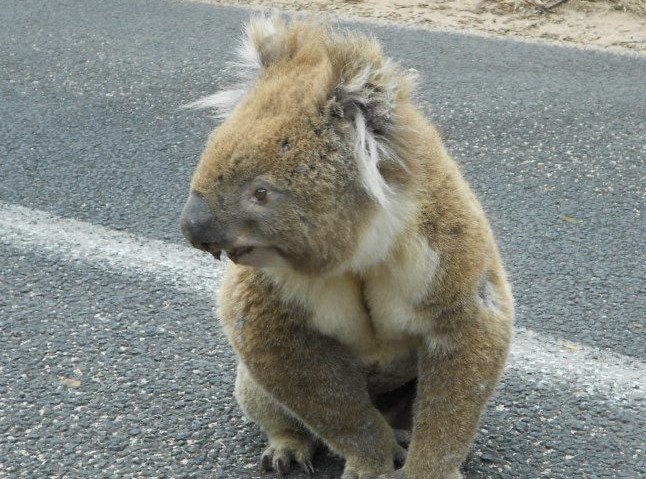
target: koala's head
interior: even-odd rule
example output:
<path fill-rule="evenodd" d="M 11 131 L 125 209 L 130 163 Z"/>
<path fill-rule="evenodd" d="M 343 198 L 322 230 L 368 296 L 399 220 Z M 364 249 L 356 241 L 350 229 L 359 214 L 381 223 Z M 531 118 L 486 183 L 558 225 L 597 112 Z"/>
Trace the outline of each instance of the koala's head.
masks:
<path fill-rule="evenodd" d="M 374 257 L 393 225 L 387 224 L 384 231 L 375 230 L 376 217 L 391 222 L 397 215 L 398 194 L 406 187 L 407 166 L 397 154 L 398 106 L 408 101 L 410 80 L 395 64 L 383 58 L 378 43 L 360 36 L 332 34 L 319 25 L 303 22 L 288 24 L 277 17 L 256 19 L 249 24 L 242 54 L 244 64 L 239 68 L 255 67 L 255 75 L 245 88 L 218 93 L 189 105 L 198 108 L 217 108 L 225 120 L 211 135 L 192 179 L 191 192 L 182 214 L 182 230 L 194 246 L 218 256 L 223 249 L 235 263 L 258 267 L 289 267 L 305 273 L 330 271 L 345 267 L 359 268 Z"/>

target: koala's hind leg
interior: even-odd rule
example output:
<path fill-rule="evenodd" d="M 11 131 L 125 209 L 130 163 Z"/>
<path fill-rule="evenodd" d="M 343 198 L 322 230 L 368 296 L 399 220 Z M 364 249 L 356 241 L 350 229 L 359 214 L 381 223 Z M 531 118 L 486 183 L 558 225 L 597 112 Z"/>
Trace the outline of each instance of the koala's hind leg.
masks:
<path fill-rule="evenodd" d="M 315 472 L 311 460 L 316 447 L 316 441 L 310 433 L 294 418 L 287 414 L 281 406 L 253 380 L 243 363 L 238 364 L 235 392 L 237 400 L 245 414 L 262 427 L 267 436 L 269 445 L 261 455 L 261 467 L 263 471 L 273 470 L 283 475 L 290 471 L 292 461 L 296 462 L 302 470 L 308 474 Z"/>

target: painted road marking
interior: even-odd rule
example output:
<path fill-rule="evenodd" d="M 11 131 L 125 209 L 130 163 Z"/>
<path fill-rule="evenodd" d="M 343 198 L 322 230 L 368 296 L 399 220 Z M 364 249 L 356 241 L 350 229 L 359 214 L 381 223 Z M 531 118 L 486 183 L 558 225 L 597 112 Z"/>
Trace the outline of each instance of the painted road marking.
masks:
<path fill-rule="evenodd" d="M 59 217 L 45 212 L 0 202 L 0 242 L 28 253 L 35 250 L 46 251 L 65 260 L 78 260 L 96 265 L 114 272 L 126 272 L 158 278 L 179 288 L 206 295 L 213 300 L 224 270 L 222 263 L 216 263 L 211 256 L 186 247 L 141 237 L 81 221 Z M 522 373 L 526 380 L 539 384 L 562 384 L 584 394 L 602 394 L 609 399 L 624 400 L 643 399 L 646 382 L 646 363 L 606 350 L 564 341 L 518 327 L 512 348 L 508 369 Z"/>

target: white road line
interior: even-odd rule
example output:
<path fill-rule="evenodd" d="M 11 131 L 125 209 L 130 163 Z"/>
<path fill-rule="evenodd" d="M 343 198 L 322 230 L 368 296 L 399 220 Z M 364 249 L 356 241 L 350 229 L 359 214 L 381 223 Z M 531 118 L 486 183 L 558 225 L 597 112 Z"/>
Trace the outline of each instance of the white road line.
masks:
<path fill-rule="evenodd" d="M 191 248 L 145 238 L 77 220 L 64 218 L 41 211 L 0 202 L 0 241 L 23 250 L 46 250 L 61 257 L 94 263 L 115 271 L 119 270 L 158 277 L 179 287 L 209 292 L 215 291 L 224 269 L 220 263 L 216 263 L 214 258 Z"/>
<path fill-rule="evenodd" d="M 192 249 L 113 230 L 100 226 L 72 219 L 66 219 L 44 212 L 15 205 L 0 203 L 0 242 L 25 252 L 45 250 L 66 260 L 77 260 L 98 265 L 112 271 L 147 275 L 169 282 L 179 288 L 199 292 L 213 298 L 223 272 L 223 266 L 208 255 L 200 253 Z M 608 398 L 618 400 L 643 399 L 646 382 L 646 363 L 610 351 L 563 341 L 525 329 L 519 328 L 516 332 L 507 372 L 518 372 L 527 381 L 538 387 L 564 383 L 578 394 L 602 394 Z"/>

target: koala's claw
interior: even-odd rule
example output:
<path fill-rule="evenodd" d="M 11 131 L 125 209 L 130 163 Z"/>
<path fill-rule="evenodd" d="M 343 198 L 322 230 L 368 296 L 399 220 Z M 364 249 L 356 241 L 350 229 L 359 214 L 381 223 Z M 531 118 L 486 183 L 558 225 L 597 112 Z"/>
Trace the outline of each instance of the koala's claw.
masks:
<path fill-rule="evenodd" d="M 269 445 L 262 454 L 261 459 L 261 464 L 260 464 L 262 472 L 276 471 L 281 476 L 287 475 L 291 467 L 290 465 L 291 461 L 290 457 L 286 454 L 270 446 Z"/>
<path fill-rule="evenodd" d="M 261 456 L 260 467 L 262 472 L 266 472 L 275 471 L 281 477 L 286 476 L 292 469 L 291 464 L 293 460 L 298 464 L 301 470 L 308 475 L 314 474 L 315 470 L 310 458 L 300 457 L 300 454 L 296 454 L 292 451 L 288 449 L 278 448 L 268 446 Z"/>
<path fill-rule="evenodd" d="M 310 475 L 315 473 L 315 469 L 311 461 L 309 460 L 306 461 L 298 464 L 300 465 L 301 469 L 305 474 Z"/>

